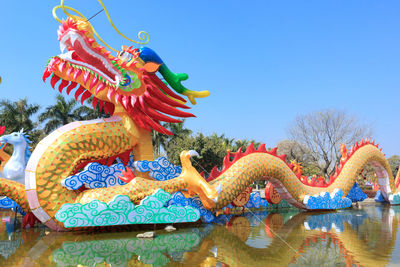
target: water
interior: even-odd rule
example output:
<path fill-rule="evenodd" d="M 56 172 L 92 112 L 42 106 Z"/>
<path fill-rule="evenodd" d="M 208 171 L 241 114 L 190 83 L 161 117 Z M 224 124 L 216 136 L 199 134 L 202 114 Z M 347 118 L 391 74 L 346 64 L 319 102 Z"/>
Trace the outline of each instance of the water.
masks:
<path fill-rule="evenodd" d="M 0 212 L 0 266 L 179 266 L 185 265 L 192 266 L 395 266 L 400 264 L 400 238 L 397 233 L 400 220 L 400 206 L 387 206 L 376 204 L 370 204 L 355 208 L 334 212 L 320 213 L 300 212 L 296 210 L 288 210 L 277 213 L 257 212 L 248 213 L 243 216 L 220 215 L 216 224 L 207 224 L 194 227 L 185 227 L 181 225 L 179 230 L 169 233 L 162 229 L 156 230 L 157 238 L 145 240 L 136 238 L 137 234 L 145 231 L 114 231 L 110 233 L 99 231 L 95 233 L 60 233 L 52 232 L 43 227 L 25 230 L 21 230 L 19 217 L 15 218 L 14 213 L 7 211 Z"/>

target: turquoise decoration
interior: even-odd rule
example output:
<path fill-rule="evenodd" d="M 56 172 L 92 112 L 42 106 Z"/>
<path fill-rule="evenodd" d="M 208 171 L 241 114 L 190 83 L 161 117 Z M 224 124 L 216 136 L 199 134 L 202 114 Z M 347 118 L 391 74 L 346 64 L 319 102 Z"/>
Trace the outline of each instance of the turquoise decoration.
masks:
<path fill-rule="evenodd" d="M 328 210 L 333 209 L 337 209 L 346 208 L 351 206 L 352 202 L 349 198 L 345 197 L 343 197 L 343 192 L 341 189 L 335 188 L 331 195 L 327 192 L 322 192 L 318 195 L 311 196 L 307 195 L 305 197 L 303 202 L 305 205 L 307 209 L 311 210 L 328 209 Z"/>
<path fill-rule="evenodd" d="M 383 203 L 387 201 L 383 198 L 383 197 L 380 190 L 379 189 L 376 193 L 376 197 L 375 195 L 374 200 L 377 202 Z"/>
<path fill-rule="evenodd" d="M 192 248 L 200 244 L 201 236 L 194 231 L 186 231 L 188 232 L 158 235 L 153 239 L 141 239 L 135 238 L 113 239 L 95 240 L 80 242 L 64 242 L 61 247 L 52 253 L 52 259 L 57 266 L 96 266 L 105 264 L 111 266 L 132 266 L 132 259 L 136 259 L 142 263 L 157 266 L 165 266 L 169 264 L 178 263 L 182 260 L 184 253 L 192 250 Z"/>
<path fill-rule="evenodd" d="M 126 171 L 126 167 L 132 168 L 134 160 L 133 161 L 133 156 L 131 153 L 128 164 L 125 168 L 125 166 L 121 163 L 114 164 L 110 166 L 100 164 L 95 162 L 89 164 L 85 166 L 84 170 L 74 175 L 70 176 L 66 178 L 61 181 L 62 186 L 63 186 L 70 190 L 76 190 L 83 186 L 90 189 L 123 185 L 127 184 L 117 177 L 121 175 L 121 170 Z"/>
<path fill-rule="evenodd" d="M 369 197 L 361 190 L 361 189 L 356 182 L 350 190 L 347 196 L 346 197 L 350 199 L 353 203 L 356 202 L 360 202 L 364 200 Z"/>
<path fill-rule="evenodd" d="M 400 194 L 398 193 L 391 195 L 389 197 L 390 204 L 395 205 L 400 204 Z"/>
<path fill-rule="evenodd" d="M 171 199 L 171 195 L 160 188 L 154 194 L 143 199 L 138 206 L 135 206 L 126 195 L 117 195 L 112 201 L 107 204 L 98 200 L 94 200 L 89 203 L 83 205 L 79 203 L 73 204 L 64 204 L 55 216 L 58 221 L 63 222 L 66 228 L 76 227 L 97 226 L 105 226 L 131 224 L 153 224 L 170 223 L 193 222 L 197 221 L 200 217 L 200 213 L 198 209 L 189 206 L 183 207 L 172 205 L 168 207 L 164 207 L 166 202 Z"/>
<path fill-rule="evenodd" d="M 149 172 L 149 175 L 154 179 L 158 181 L 164 181 L 172 179 L 178 177 L 182 171 L 182 167 L 178 166 L 175 166 L 171 163 L 164 157 L 160 157 L 153 161 L 149 161 L 145 160 L 141 161 L 136 161 L 134 162 L 134 166 L 137 171 L 144 172 Z"/>

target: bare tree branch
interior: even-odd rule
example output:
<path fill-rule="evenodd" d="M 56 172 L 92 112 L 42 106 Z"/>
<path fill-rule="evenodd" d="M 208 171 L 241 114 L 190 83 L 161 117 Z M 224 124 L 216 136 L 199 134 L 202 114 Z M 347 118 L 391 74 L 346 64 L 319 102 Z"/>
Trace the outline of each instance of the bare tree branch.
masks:
<path fill-rule="evenodd" d="M 357 141 L 363 138 L 371 137 L 373 131 L 371 125 L 363 124 L 355 117 L 343 111 L 328 109 L 320 111 L 309 113 L 309 114 L 297 116 L 293 123 L 289 128 L 288 133 L 290 139 L 307 148 L 316 165 L 327 179 L 334 172 L 334 168 L 339 162 L 341 157 L 340 152 L 340 144 L 352 145 Z"/>

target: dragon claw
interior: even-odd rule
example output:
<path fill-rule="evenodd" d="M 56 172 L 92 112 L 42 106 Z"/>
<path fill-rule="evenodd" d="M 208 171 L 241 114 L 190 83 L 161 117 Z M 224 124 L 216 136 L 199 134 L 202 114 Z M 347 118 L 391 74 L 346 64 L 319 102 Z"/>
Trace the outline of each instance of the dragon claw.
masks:
<path fill-rule="evenodd" d="M 220 184 L 215 188 L 208 183 L 197 171 L 192 165 L 189 158 L 200 155 L 194 150 L 189 151 L 182 151 L 181 156 L 180 154 L 183 171 L 179 177 L 185 180 L 188 190 L 195 193 L 200 196 L 201 201 L 202 199 L 203 205 L 207 208 L 213 208 L 218 200 L 218 196 L 222 189 L 222 185 Z"/>
<path fill-rule="evenodd" d="M 188 152 L 191 158 L 192 157 L 200 157 L 200 156 L 197 151 L 193 150 L 189 150 Z"/>

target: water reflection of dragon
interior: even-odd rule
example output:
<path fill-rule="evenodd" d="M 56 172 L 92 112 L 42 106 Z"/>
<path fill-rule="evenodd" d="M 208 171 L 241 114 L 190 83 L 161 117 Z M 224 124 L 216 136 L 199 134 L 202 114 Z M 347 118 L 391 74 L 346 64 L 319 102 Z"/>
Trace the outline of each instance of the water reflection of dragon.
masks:
<path fill-rule="evenodd" d="M 128 266 L 140 266 L 145 263 L 160 266 L 179 263 L 192 266 L 217 266 L 218 262 L 231 266 L 287 266 L 293 263 L 297 266 L 313 265 L 311 266 L 331 265 L 333 260 L 343 261 L 350 266 L 385 266 L 390 262 L 395 248 L 399 220 L 397 208 L 368 206 L 365 210 L 323 213 L 273 214 L 261 212 L 248 217 L 230 217 L 226 226 L 209 224 L 204 227 L 188 228 L 169 234 L 159 230 L 155 239 L 137 239 L 135 231 L 114 232 L 96 231 L 96 235 L 89 233 L 45 233 L 40 228 L 25 230 L 15 236 L 16 242 L 22 233 L 23 242 L 19 241 L 11 252 L 9 247 L 3 251 L 12 255 L 3 261 L 6 266 L 19 266 L 23 263 L 28 266 L 51 266 L 56 263 L 63 266 L 74 266 L 79 265 L 92 266 L 104 263 Z M 274 228 L 275 238 L 262 237 L 265 243 L 260 243 L 260 239 L 253 236 L 263 236 L 265 227 Z M 270 215 L 281 217 L 281 223 L 267 222 Z M 8 240 L 2 242 L 7 245 Z"/>
<path fill-rule="evenodd" d="M 113 116 L 109 118 L 71 123 L 58 129 L 45 138 L 37 145 L 26 167 L 26 186 L 1 178 L 0 195 L 6 195 L 13 199 L 26 211 L 32 210 L 36 217 L 52 229 L 63 230 L 63 224 L 55 219 L 56 212 L 66 203 L 89 203 L 94 200 L 109 202 L 117 195 L 128 195 L 133 203 L 137 204 L 144 198 L 151 195 L 159 188 L 171 193 L 186 189 L 193 194 L 198 194 L 205 208 L 215 210 L 226 206 L 256 180 L 261 179 L 269 180 L 287 201 L 297 207 L 305 209 L 313 209 L 305 203 L 308 197 L 323 192 L 333 193 L 337 189 L 341 189 L 345 196 L 352 186 L 355 178 L 363 166 L 370 162 L 375 169 L 383 196 L 388 200 L 390 195 L 397 190 L 389 165 L 381 151 L 372 142 L 364 141 L 357 145 L 345 158 L 344 163 L 338 166 L 336 175 L 331 184 L 323 188 L 310 186 L 303 184 L 285 161 L 283 156 L 278 156 L 275 149 L 268 152 L 263 145 L 256 149 L 250 146 L 245 153 L 236 153 L 232 161 L 229 154 L 225 159 L 222 171 L 214 171 L 208 182 L 192 167 L 189 152 L 182 152 L 181 157 L 183 172 L 179 177 L 166 181 L 156 181 L 149 179 L 146 174 L 139 173 L 131 183 L 121 186 L 80 191 L 70 191 L 63 187 L 60 181 L 76 172 L 90 162 L 112 163 L 115 158 L 128 155 L 132 151 L 136 160 L 153 160 L 150 129 L 167 134 L 172 134 L 160 125 L 159 121 L 180 122 L 168 116 L 189 117 L 194 115 L 177 109 L 187 107 L 183 98 L 173 92 L 156 74 L 158 70 L 169 85 L 179 93 L 187 96 L 191 102 L 195 103 L 194 98 L 208 96 L 208 91 L 198 92 L 191 91 L 181 86 L 181 81 L 187 79 L 187 75 L 172 73 L 154 51 L 148 48 L 134 49 L 125 47 L 116 57 L 95 41 L 92 29 L 85 19 L 71 15 L 67 20 L 63 21 L 58 32 L 61 50 L 66 48 L 68 52 L 51 58 L 44 72 L 44 79 L 51 77 L 51 87 L 57 87 L 60 92 L 65 89 L 68 94 L 75 90 L 75 97 L 80 97 L 82 103 L 88 98 L 93 96 L 93 106 L 98 105 Z M 399 177 L 395 178 L 398 186 Z"/>

